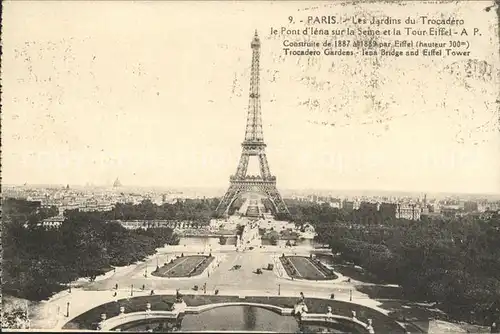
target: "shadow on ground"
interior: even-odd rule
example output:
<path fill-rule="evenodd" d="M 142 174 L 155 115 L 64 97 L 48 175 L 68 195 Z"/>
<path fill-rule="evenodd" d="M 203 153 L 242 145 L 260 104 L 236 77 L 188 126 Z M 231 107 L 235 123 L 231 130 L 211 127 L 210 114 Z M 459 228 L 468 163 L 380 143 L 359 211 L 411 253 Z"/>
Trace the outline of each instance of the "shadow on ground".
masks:
<path fill-rule="evenodd" d="M 404 296 L 402 288 L 398 286 L 373 285 L 355 285 L 356 290 L 368 295 L 372 299 L 394 299 L 398 300 L 400 299 L 404 299 Z"/>
<path fill-rule="evenodd" d="M 378 284 L 385 284 L 387 283 L 373 275 L 367 271 L 362 268 L 356 267 L 351 264 L 335 264 L 333 266 L 335 271 L 339 272 L 343 275 L 351 278 L 358 281 L 367 283 Z"/>

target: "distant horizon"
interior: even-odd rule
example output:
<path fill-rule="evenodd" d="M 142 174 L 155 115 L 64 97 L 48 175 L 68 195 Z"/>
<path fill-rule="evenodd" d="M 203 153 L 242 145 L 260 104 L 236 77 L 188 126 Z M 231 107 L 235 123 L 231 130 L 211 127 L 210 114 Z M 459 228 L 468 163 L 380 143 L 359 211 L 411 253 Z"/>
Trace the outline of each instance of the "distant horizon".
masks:
<path fill-rule="evenodd" d="M 283 193 L 307 193 L 307 195 L 319 194 L 325 196 L 327 192 L 339 195 L 343 193 L 351 195 L 355 195 L 386 196 L 410 195 L 417 196 L 431 196 L 435 195 L 444 196 L 457 196 L 478 197 L 482 196 L 500 198 L 500 193 L 486 193 L 442 191 L 408 190 L 400 190 L 394 189 L 390 190 L 378 189 L 364 189 L 316 188 L 312 187 L 308 188 L 298 188 L 278 187 L 278 190 Z M 137 189 L 150 190 L 179 191 L 201 191 L 220 192 L 222 197 L 228 186 L 180 186 L 152 185 L 124 185 L 114 188 L 112 184 L 73 184 L 69 183 L 65 184 L 37 184 L 26 183 L 25 187 L 46 188 L 65 188 L 68 184 L 70 188 L 106 188 L 118 190 L 133 190 Z M 21 187 L 25 186 L 24 184 L 1 184 L 5 186 Z"/>

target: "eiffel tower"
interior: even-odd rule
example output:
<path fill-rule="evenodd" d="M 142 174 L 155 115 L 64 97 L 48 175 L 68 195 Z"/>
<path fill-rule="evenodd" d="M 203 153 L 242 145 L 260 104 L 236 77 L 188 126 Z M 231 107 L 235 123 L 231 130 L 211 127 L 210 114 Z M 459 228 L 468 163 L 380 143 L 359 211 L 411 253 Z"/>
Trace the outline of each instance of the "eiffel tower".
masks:
<path fill-rule="evenodd" d="M 259 74 L 260 40 L 256 32 L 251 44 L 252 52 L 252 60 L 249 101 L 245 138 L 242 144 L 242 151 L 238 166 L 235 175 L 230 176 L 230 186 L 218 206 L 216 212 L 219 216 L 227 214 L 232 203 L 242 194 L 249 192 L 259 193 L 266 196 L 273 205 L 274 214 L 289 215 L 288 209 L 276 187 L 276 177 L 271 174 L 265 151 L 266 145 L 263 138 L 263 134 L 259 82 Z M 260 172 L 260 176 L 251 176 L 247 175 L 248 164 L 250 157 L 257 157 L 259 161 Z"/>

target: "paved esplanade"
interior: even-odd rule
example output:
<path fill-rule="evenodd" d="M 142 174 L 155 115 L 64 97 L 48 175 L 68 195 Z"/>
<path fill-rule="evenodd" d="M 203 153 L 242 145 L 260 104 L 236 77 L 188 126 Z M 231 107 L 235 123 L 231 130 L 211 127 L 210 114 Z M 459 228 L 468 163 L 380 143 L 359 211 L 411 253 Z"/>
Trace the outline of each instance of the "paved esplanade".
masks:
<path fill-rule="evenodd" d="M 211 255 L 223 257 L 218 267 L 208 271 L 208 276 L 202 275 L 197 278 L 163 278 L 152 276 L 148 274 L 155 269 L 157 261 L 155 257 L 129 270 L 118 271 L 106 279 L 86 284 L 85 289 L 92 290 L 112 290 L 117 283 L 120 289 L 130 290 L 132 283 L 137 289 L 144 284 L 147 290 L 161 290 L 179 288 L 183 290 L 189 290 L 195 285 L 202 286 L 205 282 L 209 290 L 219 289 L 222 294 L 224 290 L 237 290 L 241 289 L 248 290 L 276 292 L 280 283 L 282 288 L 310 286 L 318 290 L 318 288 L 326 293 L 332 292 L 332 283 L 310 282 L 296 282 L 278 277 L 277 272 L 264 270 L 262 275 L 255 274 L 256 268 L 265 268 L 270 263 L 274 263 L 273 258 L 284 253 L 288 254 L 296 252 L 307 256 L 311 251 L 297 247 L 295 250 L 280 248 L 276 246 L 266 246 L 266 248 L 241 251 L 229 250 L 213 251 Z M 176 253 L 169 253 L 168 247 L 158 255 L 160 266 L 165 261 L 161 260 L 175 254 L 180 255 L 182 247 L 172 247 Z M 184 255 L 191 255 L 198 252 L 185 250 Z M 342 283 L 337 288 L 349 288 L 346 284 Z M 241 269 L 232 269 L 236 265 L 240 265 Z"/>
<path fill-rule="evenodd" d="M 275 296 L 279 294 L 283 296 L 298 296 L 301 291 L 307 296 L 314 297 L 329 298 L 331 293 L 335 293 L 335 299 L 349 301 L 351 294 L 353 301 L 367 306 L 376 307 L 379 303 L 370 299 L 367 295 L 357 291 L 353 286 L 360 283 L 353 280 L 349 283 L 345 277 L 334 282 L 308 281 L 299 281 L 281 277 L 276 265 L 273 271 L 263 270 L 263 274 L 255 274 L 256 268 L 265 268 L 270 263 L 275 263 L 276 257 L 284 253 L 289 255 L 294 254 L 308 256 L 313 249 L 300 247 L 288 248 L 282 248 L 278 246 L 267 246 L 263 248 L 236 252 L 234 246 L 224 246 L 217 250 L 212 250 L 212 255 L 216 257 L 217 266 L 210 268 L 199 277 L 191 278 L 162 278 L 149 275 L 156 267 L 157 263 L 161 265 L 169 259 L 182 253 L 186 255 L 197 254 L 204 251 L 200 245 L 198 249 L 182 246 L 167 246 L 144 262 L 126 267 L 119 268 L 94 282 L 83 282 L 80 288 L 73 288 L 73 292 L 64 291 L 58 294 L 43 304 L 37 315 L 33 314 L 32 328 L 57 329 L 64 325 L 67 321 L 88 310 L 101 304 L 115 300 L 129 297 L 133 285 L 133 296 L 148 295 L 152 289 L 157 294 L 175 294 L 175 290 L 179 289 L 184 294 L 205 294 L 203 286 L 206 282 L 206 294 L 213 294 L 216 288 L 221 295 L 260 296 Z M 192 288 L 197 284 L 200 289 L 196 293 Z M 69 303 L 70 317 L 65 317 Z M 240 269 L 234 269 L 234 265 L 240 265 Z M 119 290 L 114 290 L 117 283 Z"/>

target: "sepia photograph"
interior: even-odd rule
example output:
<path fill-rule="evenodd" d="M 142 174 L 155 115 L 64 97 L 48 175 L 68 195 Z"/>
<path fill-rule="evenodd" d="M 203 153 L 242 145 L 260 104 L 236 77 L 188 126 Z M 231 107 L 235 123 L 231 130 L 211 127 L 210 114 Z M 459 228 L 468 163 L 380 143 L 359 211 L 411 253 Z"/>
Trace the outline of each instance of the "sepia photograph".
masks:
<path fill-rule="evenodd" d="M 500 0 L 427 1 L 133 1 L 7 0 L 2 3 L 1 93 L 1 324 L 4 332 L 169 332 L 406 334 L 411 333 L 500 333 Z"/>

